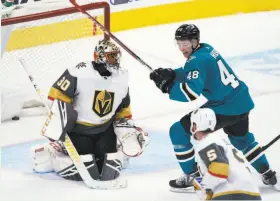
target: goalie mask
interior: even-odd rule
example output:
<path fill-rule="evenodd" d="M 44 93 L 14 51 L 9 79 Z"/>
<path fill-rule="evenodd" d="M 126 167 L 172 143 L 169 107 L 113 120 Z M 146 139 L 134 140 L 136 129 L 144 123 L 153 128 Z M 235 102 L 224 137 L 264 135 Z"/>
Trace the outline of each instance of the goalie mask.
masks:
<path fill-rule="evenodd" d="M 108 71 L 112 72 L 112 70 L 118 70 L 120 67 L 120 63 L 121 53 L 119 47 L 115 45 L 115 44 L 108 40 L 101 40 L 95 48 L 94 53 L 94 61 L 97 63 L 104 63 Z"/>

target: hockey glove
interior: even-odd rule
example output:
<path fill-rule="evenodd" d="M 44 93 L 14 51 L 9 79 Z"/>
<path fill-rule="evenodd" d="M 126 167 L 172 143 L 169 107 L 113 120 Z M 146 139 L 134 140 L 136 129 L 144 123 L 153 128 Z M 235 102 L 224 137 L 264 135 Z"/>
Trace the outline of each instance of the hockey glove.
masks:
<path fill-rule="evenodd" d="M 195 178 L 194 178 L 192 182 L 197 195 L 198 196 L 200 200 L 211 200 L 213 196 L 213 191 L 210 189 L 204 188 L 203 184 L 202 183 L 203 178 L 201 177 L 197 177 Z"/>
<path fill-rule="evenodd" d="M 150 73 L 150 79 L 154 81 L 157 87 L 164 93 L 170 93 L 171 90 L 173 86 L 174 82 L 174 80 L 176 76 L 175 72 L 171 69 L 169 68 L 167 69 L 159 68 Z"/>
<path fill-rule="evenodd" d="M 170 80 L 174 81 L 173 80 L 175 79 L 176 75 L 174 71 L 175 70 L 173 70 L 170 68 L 160 68 L 156 69 L 153 71 L 165 79 Z"/>
<path fill-rule="evenodd" d="M 114 131 L 122 147 L 122 150 L 124 154 L 130 157 L 135 157 L 141 154 L 146 146 L 150 143 L 149 142 L 148 134 L 145 132 L 139 127 L 135 126 L 133 120 L 124 118 L 121 119 L 121 120 L 114 122 Z"/>

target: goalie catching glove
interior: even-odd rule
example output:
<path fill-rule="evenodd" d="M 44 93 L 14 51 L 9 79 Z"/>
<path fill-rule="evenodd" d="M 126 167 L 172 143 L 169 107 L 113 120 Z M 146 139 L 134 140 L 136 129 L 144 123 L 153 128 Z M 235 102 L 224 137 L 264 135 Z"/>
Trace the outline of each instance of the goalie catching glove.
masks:
<path fill-rule="evenodd" d="M 149 141 L 148 134 L 141 129 L 140 127 L 136 127 L 133 120 L 125 118 L 123 118 L 118 121 L 114 122 L 114 131 L 122 147 L 122 150 L 124 154 L 130 157 L 134 157 L 138 156 L 142 153 L 144 148 L 149 144 Z"/>

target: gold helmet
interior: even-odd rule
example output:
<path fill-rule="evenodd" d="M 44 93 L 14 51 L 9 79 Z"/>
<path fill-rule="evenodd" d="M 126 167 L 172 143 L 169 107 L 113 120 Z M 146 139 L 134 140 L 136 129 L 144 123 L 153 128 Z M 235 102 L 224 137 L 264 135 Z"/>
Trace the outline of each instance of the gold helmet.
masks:
<path fill-rule="evenodd" d="M 117 69 L 120 67 L 120 63 L 121 53 L 119 47 L 117 46 L 112 42 L 108 40 L 100 40 L 95 48 L 94 53 L 94 61 L 97 63 L 101 63 L 105 64 L 105 65 L 110 72 L 110 68 Z"/>

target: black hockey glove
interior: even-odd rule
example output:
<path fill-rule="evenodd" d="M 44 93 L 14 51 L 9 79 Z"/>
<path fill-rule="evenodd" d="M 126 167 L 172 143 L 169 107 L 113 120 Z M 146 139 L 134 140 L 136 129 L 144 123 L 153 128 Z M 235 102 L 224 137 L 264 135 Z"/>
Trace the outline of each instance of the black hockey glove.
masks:
<path fill-rule="evenodd" d="M 173 70 L 170 68 L 157 68 L 159 69 L 155 69 L 151 74 L 153 74 L 153 72 L 154 72 L 162 77 L 167 80 L 172 80 L 172 81 L 174 80 L 176 75 L 174 71 L 175 70 Z"/>
<path fill-rule="evenodd" d="M 175 77 L 176 76 L 174 71 L 172 69 L 168 68 L 168 69 L 159 68 L 150 73 L 150 79 L 154 81 L 157 87 L 164 93 L 170 93 L 171 90 L 173 86 Z"/>

